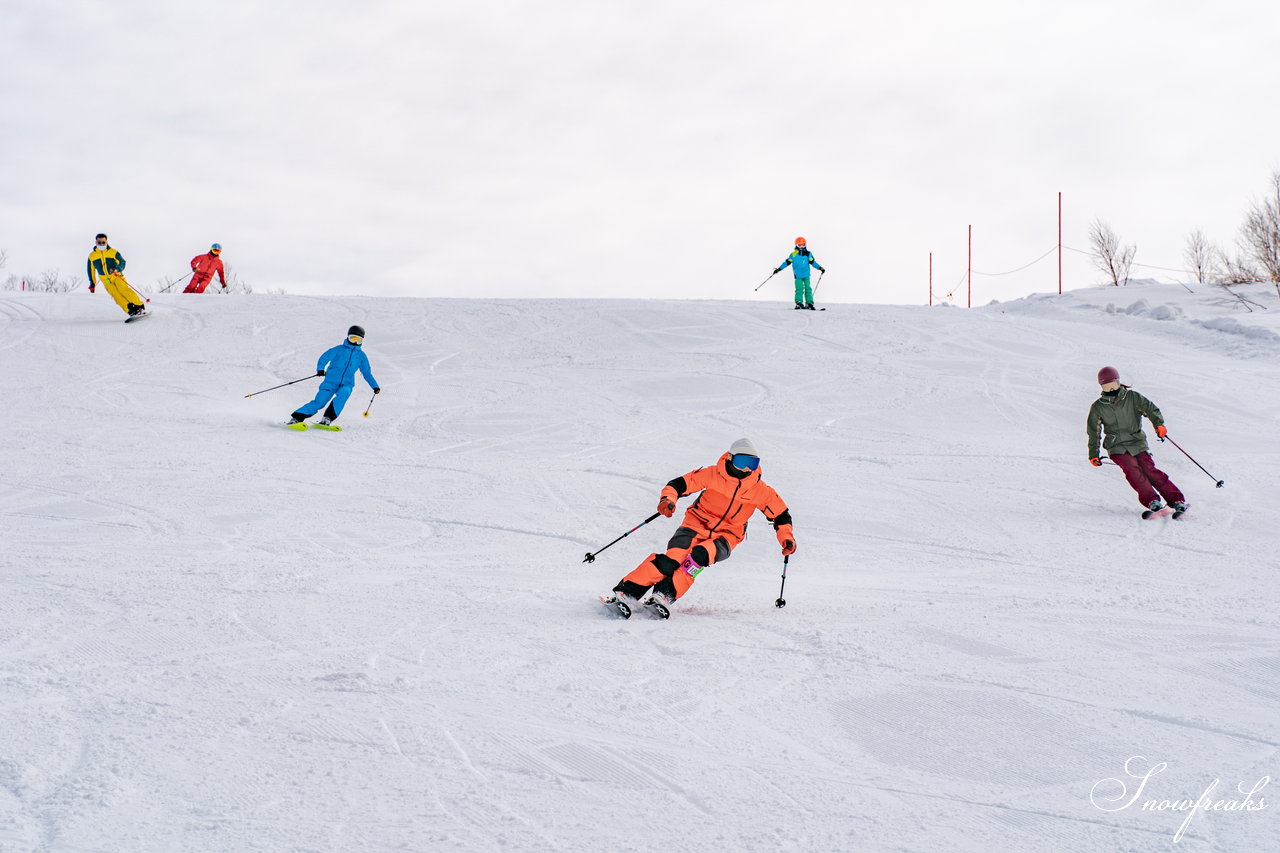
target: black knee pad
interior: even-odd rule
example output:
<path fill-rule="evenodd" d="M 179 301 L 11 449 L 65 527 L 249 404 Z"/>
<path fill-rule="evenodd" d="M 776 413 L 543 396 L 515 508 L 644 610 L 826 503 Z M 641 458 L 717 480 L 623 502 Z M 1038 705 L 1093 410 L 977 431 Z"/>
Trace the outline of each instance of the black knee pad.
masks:
<path fill-rule="evenodd" d="M 679 569 L 680 565 L 673 559 L 664 554 L 656 554 L 652 561 L 654 565 L 665 577 L 669 578 Z"/>
<path fill-rule="evenodd" d="M 673 581 L 670 576 L 663 578 L 660 582 L 653 587 L 654 590 L 663 594 L 673 600 L 679 597 Z"/>
<path fill-rule="evenodd" d="M 701 567 L 706 568 L 710 563 L 710 556 L 706 549 L 703 545 L 698 545 L 691 550 L 690 554 L 696 564 Z"/>

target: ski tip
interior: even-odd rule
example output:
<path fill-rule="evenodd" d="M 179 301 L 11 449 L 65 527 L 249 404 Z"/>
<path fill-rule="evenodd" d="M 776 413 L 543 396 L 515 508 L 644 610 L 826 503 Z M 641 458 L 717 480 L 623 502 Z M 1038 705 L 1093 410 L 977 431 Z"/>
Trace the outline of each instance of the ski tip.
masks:
<path fill-rule="evenodd" d="M 297 431 L 304 431 L 308 429 L 308 425 L 304 422 L 293 423 L 285 422 L 280 426 Z"/>

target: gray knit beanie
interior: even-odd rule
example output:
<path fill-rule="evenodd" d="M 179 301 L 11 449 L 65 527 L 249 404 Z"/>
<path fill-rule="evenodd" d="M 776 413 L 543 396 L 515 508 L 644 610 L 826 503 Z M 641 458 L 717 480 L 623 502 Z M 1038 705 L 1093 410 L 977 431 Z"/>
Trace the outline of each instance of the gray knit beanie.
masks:
<path fill-rule="evenodd" d="M 760 455 L 755 446 L 750 439 L 745 437 L 739 439 L 733 443 L 729 449 L 730 455 L 744 454 L 754 456 L 759 459 Z"/>

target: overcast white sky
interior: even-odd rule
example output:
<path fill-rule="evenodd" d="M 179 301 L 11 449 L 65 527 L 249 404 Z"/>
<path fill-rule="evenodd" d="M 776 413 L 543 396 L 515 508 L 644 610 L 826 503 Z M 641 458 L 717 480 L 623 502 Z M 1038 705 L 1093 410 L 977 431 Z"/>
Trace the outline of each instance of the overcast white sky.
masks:
<path fill-rule="evenodd" d="M 5 275 L 57 268 L 80 277 L 94 233 L 104 230 L 129 261 L 130 280 L 144 285 L 183 274 L 191 257 L 219 240 L 226 260 L 255 288 L 319 294 L 748 298 L 801 234 L 829 271 L 818 301 L 925 302 L 929 251 L 935 252 L 935 289 L 946 293 L 964 273 L 967 225 L 975 228 L 974 268 L 995 272 L 1022 265 L 1056 244 L 1056 192 L 1064 192 L 1065 242 L 1085 249 L 1089 221 L 1100 216 L 1150 264 L 1180 267 L 1186 235 L 1196 227 L 1229 248 L 1246 209 L 1280 166 L 1278 8 L 1274 2 L 901 2 L 464 2 L 176 2 L 8 0 L 0 24 L 0 247 L 10 254 Z M 1057 288 L 1052 258 L 1018 276 L 975 280 L 974 304 Z M 1099 282 L 1085 259 L 1067 258 L 1067 287 Z M 788 271 L 754 297 L 791 298 Z"/>

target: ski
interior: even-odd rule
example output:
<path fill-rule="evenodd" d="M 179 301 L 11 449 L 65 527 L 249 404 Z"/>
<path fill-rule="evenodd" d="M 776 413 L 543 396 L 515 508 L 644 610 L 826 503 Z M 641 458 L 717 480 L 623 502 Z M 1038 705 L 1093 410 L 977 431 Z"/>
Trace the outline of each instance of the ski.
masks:
<path fill-rule="evenodd" d="M 1188 511 L 1189 507 L 1184 504 L 1180 510 L 1170 505 L 1164 505 L 1154 510 L 1150 509 L 1142 511 L 1142 519 L 1148 519 L 1154 516 L 1165 514 L 1168 510 L 1174 520 L 1179 519 Z"/>
<path fill-rule="evenodd" d="M 297 423 L 283 422 L 280 426 L 297 431 L 304 431 L 308 429 L 308 424 L 304 422 L 295 422 Z"/>
<path fill-rule="evenodd" d="M 609 596 L 599 595 L 598 600 L 605 606 L 608 611 L 614 615 L 624 619 L 629 619 L 632 613 L 630 606 L 624 601 L 614 596 Z"/>
<path fill-rule="evenodd" d="M 342 427 L 330 424 L 329 425 L 317 423 L 310 425 L 310 428 L 331 431 L 342 431 Z"/>
<path fill-rule="evenodd" d="M 650 614 L 662 619 L 666 619 L 670 618 L 670 611 L 668 607 L 651 596 L 642 602 Z"/>
<path fill-rule="evenodd" d="M 131 315 L 124 320 L 125 323 L 130 323 L 136 320 L 142 319 L 151 316 L 151 311 L 145 311 L 132 315 Z"/>

